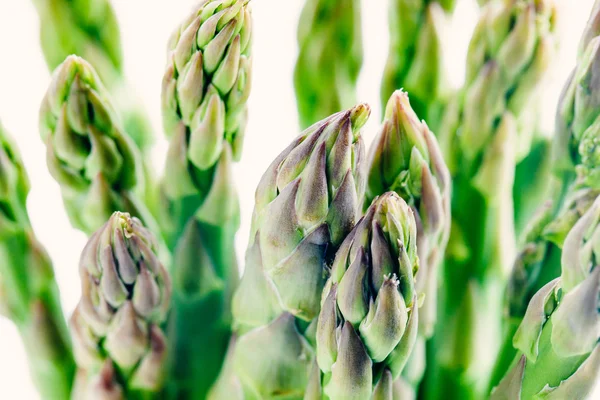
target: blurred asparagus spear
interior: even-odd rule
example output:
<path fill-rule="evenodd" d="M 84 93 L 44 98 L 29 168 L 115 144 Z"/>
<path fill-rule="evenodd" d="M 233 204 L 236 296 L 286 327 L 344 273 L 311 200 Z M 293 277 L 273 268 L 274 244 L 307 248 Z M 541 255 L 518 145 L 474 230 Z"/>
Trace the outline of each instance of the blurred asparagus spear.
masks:
<path fill-rule="evenodd" d="M 174 297 L 173 312 L 170 322 L 170 338 L 173 349 L 173 383 L 169 393 L 178 398 L 204 398 L 217 377 L 224 358 L 231 331 L 230 300 L 239 279 L 234 242 L 240 219 L 239 202 L 232 174 L 233 162 L 240 160 L 247 117 L 247 102 L 251 86 L 251 50 L 252 20 L 248 0 L 209 0 L 200 2 L 175 31 L 169 43 L 168 61 L 162 87 L 163 123 L 169 142 L 164 178 L 161 184 L 160 220 L 169 248 L 174 252 Z"/>
<path fill-rule="evenodd" d="M 600 69 L 600 37 L 590 38 L 590 34 L 597 22 L 599 9 L 597 1 L 581 41 L 580 48 L 586 43 L 587 49 L 579 55 L 577 65 L 566 83 L 559 101 L 556 118 L 556 132 L 552 148 L 552 162 L 554 178 L 552 197 L 538 212 L 538 217 L 531 221 L 530 225 L 510 278 L 505 315 L 507 326 L 504 345 L 497 359 L 491 387 L 496 385 L 517 352 L 512 345 L 512 339 L 524 315 L 532 296 L 546 284 L 560 275 L 561 267 L 561 256 L 567 233 L 590 207 L 600 192 L 597 168 L 596 143 L 600 134 L 598 114 L 600 112 L 599 91 L 595 77 Z"/>
<path fill-rule="evenodd" d="M 134 95 L 135 91 L 128 87 L 125 81 L 123 66 L 123 58 L 120 34 L 117 20 L 109 0 L 32 0 L 40 18 L 40 31 L 41 47 L 49 69 L 54 70 L 70 55 L 75 54 L 87 60 L 96 68 L 101 79 L 107 86 L 116 102 L 116 106 L 123 118 L 124 131 L 131 137 L 143 153 L 147 152 L 153 143 L 153 134 L 144 112 Z"/>
<path fill-rule="evenodd" d="M 47 163 L 50 173 L 59 184 L 67 213 L 73 226 L 89 235 L 102 226 L 114 211 L 121 210 L 142 219 L 153 231 L 158 232 L 156 223 L 142 200 L 145 192 L 145 185 L 141 157 L 134 143 L 124 133 L 110 99 L 93 67 L 84 60 L 76 56 L 69 56 L 55 71 L 40 109 L 40 135 L 47 147 Z"/>
<path fill-rule="evenodd" d="M 386 104 L 393 92 L 398 89 L 404 89 L 410 94 L 412 106 L 417 114 L 427 121 L 433 132 L 437 132 L 446 104 L 450 100 L 451 90 L 446 71 L 447 67 L 444 62 L 443 45 L 444 28 L 445 20 L 453 10 L 456 0 L 391 0 L 389 14 L 389 26 L 390 38 L 389 53 L 384 73 L 381 89 L 382 104 Z"/>
<path fill-rule="evenodd" d="M 0 125 L 0 315 L 4 315 L 14 322 L 23 340 L 33 381 L 41 396 L 46 399 L 69 399 L 75 369 L 70 340 L 60 304 L 60 298 L 50 258 L 33 233 L 26 207 L 26 202 L 29 191 L 29 181 L 19 153 L 12 140 Z"/>
<path fill-rule="evenodd" d="M 328 116 L 356 104 L 356 84 L 362 64 L 362 42 L 360 0 L 306 0 L 298 25 L 298 41 L 299 51 L 294 76 L 300 127 L 305 128 Z"/>
<path fill-rule="evenodd" d="M 551 0 L 497 0 L 489 2 L 484 8 L 469 47 L 465 88 L 460 95 L 449 107 L 440 128 L 439 138 L 453 178 L 452 231 L 445 261 L 440 298 L 439 320 L 432 347 L 442 349 L 428 359 L 427 398 L 434 399 L 445 397 L 468 399 L 481 399 L 487 394 L 488 381 L 501 340 L 503 296 L 516 251 L 512 190 L 516 163 L 530 152 L 533 131 L 529 125 L 520 123 L 528 102 L 535 98 L 554 50 L 555 10 Z"/>

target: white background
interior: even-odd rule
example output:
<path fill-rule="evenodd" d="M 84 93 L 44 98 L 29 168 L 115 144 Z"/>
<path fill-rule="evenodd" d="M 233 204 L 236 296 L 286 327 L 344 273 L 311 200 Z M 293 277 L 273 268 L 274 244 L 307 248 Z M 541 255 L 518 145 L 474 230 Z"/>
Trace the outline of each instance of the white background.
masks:
<path fill-rule="evenodd" d="M 44 148 L 38 136 L 38 107 L 50 79 L 38 43 L 38 17 L 29 0 L 0 0 L 0 117 L 5 127 L 16 138 L 33 184 L 28 204 L 35 231 L 52 256 L 65 311 L 69 316 L 80 294 L 77 266 L 79 254 L 85 242 L 85 236 L 71 228 L 61 204 L 59 189 L 46 169 Z M 298 132 L 292 75 L 297 49 L 295 36 L 302 0 L 254 0 L 254 66 L 253 89 L 250 101 L 250 117 L 243 158 L 236 171 L 243 217 L 238 243 L 239 255 L 245 247 L 253 204 L 254 189 L 263 171 L 274 157 Z M 160 87 L 165 59 L 166 42 L 169 35 L 194 4 L 195 0 L 114 0 L 114 4 L 121 26 L 127 74 L 152 119 L 158 138 L 154 156 L 157 167 L 161 167 L 166 144 L 160 133 Z M 379 103 L 379 83 L 387 51 L 387 0 L 364 0 L 363 5 L 363 19 L 365 60 L 359 84 L 359 101 L 369 102 L 373 109 L 372 118 L 363 132 L 368 142 L 375 135 L 380 108 Z M 548 82 L 548 92 L 544 99 L 544 125 L 551 131 L 556 100 L 563 82 L 574 64 L 577 42 L 592 5 L 592 0 L 559 0 L 561 22 L 561 55 Z M 36 394 L 30 382 L 23 349 L 16 331 L 8 321 L 0 319 L 0 399 L 37 399 Z M 464 71 L 463 62 L 468 42 L 477 14 L 474 0 L 459 0 L 455 19 L 451 24 L 446 35 L 451 79 L 456 86 L 460 84 Z"/>

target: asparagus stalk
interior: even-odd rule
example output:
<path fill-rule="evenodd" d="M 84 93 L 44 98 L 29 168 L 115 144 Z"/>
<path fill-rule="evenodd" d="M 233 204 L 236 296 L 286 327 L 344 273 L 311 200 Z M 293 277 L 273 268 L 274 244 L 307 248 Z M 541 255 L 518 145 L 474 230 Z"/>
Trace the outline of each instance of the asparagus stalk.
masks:
<path fill-rule="evenodd" d="M 529 154 L 522 159 L 515 167 L 515 175 L 513 187 L 514 218 L 516 238 L 520 239 L 524 236 L 530 221 L 533 219 L 540 204 L 544 202 L 553 192 L 555 181 L 552 170 L 552 138 L 540 133 L 534 138 Z"/>
<path fill-rule="evenodd" d="M 231 330 L 230 299 L 239 278 L 234 243 L 240 216 L 238 199 L 232 174 L 233 162 L 240 159 L 247 116 L 247 102 L 251 86 L 251 50 L 252 20 L 248 0 L 202 1 L 176 30 L 170 40 L 167 69 L 164 76 L 162 93 L 164 129 L 170 141 L 163 180 L 161 184 L 161 223 L 169 247 L 174 253 L 174 305 L 170 324 L 173 353 L 173 387 L 169 392 L 178 398 L 204 398 L 217 377 L 226 352 Z"/>
<path fill-rule="evenodd" d="M 536 94 L 554 48 L 553 42 L 555 10 L 551 1 L 542 0 L 528 1 L 507 0 L 489 2 L 484 8 L 469 48 L 466 81 L 463 91 L 448 112 L 441 127 L 440 142 L 445 150 L 454 185 L 452 207 L 453 225 L 444 268 L 440 299 L 441 309 L 433 346 L 444 344 L 443 349 L 428 360 L 428 398 L 447 396 L 464 399 L 478 399 L 486 396 L 488 380 L 501 343 L 502 297 L 516 252 L 512 190 L 516 163 L 529 152 L 532 134 L 527 125 L 520 124 L 524 107 Z"/>
<path fill-rule="evenodd" d="M 75 368 L 70 341 L 60 303 L 60 298 L 50 258 L 33 233 L 26 207 L 26 202 L 29 190 L 29 181 L 19 153 L 12 140 L 0 125 L 0 216 L 0 314 L 9 318 L 16 326 L 23 341 L 28 359 L 30 371 L 35 385 L 43 398 L 52 399 L 68 398 L 71 389 Z"/>
<path fill-rule="evenodd" d="M 315 369 L 314 340 L 322 293 L 327 278 L 326 274 L 328 262 L 358 219 L 359 200 L 364 190 L 363 162 L 364 158 L 364 145 L 359 132 L 371 113 L 367 105 L 358 105 L 351 109 L 335 114 L 305 130 L 296 140 L 275 159 L 263 176 L 257 189 L 250 243 L 246 255 L 245 271 L 234 297 L 232 307 L 237 337 L 231 360 L 230 377 L 222 377 L 219 382 L 237 382 L 237 386 L 230 383 L 228 387 L 216 386 L 209 397 L 214 399 L 225 390 L 240 386 L 242 395 L 229 391 L 229 398 L 259 398 L 285 396 L 296 398 L 319 394 L 320 374 Z"/>
<path fill-rule="evenodd" d="M 145 114 L 138 101 L 133 95 L 134 91 L 128 88 L 124 78 L 122 49 L 118 22 L 109 0 L 32 0 L 40 17 L 40 33 L 41 47 L 49 69 L 54 71 L 70 54 L 75 54 L 89 61 L 98 71 L 99 75 L 114 97 L 119 112 L 123 115 L 125 132 L 130 135 L 142 152 L 147 152 L 153 143 L 152 131 Z"/>
<path fill-rule="evenodd" d="M 496 366 L 490 388 L 495 386 L 517 353 L 511 344 L 516 330 L 524 316 L 526 308 L 534 294 L 543 286 L 560 275 L 561 265 L 561 251 L 567 233 L 590 207 L 600 190 L 596 169 L 595 142 L 599 134 L 599 128 L 597 115 L 600 110 L 598 99 L 598 90 L 594 77 L 600 66 L 600 37 L 590 39 L 590 33 L 598 18 L 598 5 L 593 11 L 581 41 L 587 44 L 587 49 L 578 56 L 578 64 L 566 83 L 558 105 L 556 123 L 556 135 L 552 149 L 554 182 L 553 200 L 546 203 L 539 212 L 539 217 L 532 222 L 510 278 L 505 317 L 507 322 L 504 344 L 496 362 Z"/>
<path fill-rule="evenodd" d="M 491 399 L 537 398 L 550 399 L 560 399 L 567 398 L 576 400 L 589 398 L 600 376 L 600 358 L 599 335 L 600 317 L 598 310 L 598 300 L 600 296 L 600 269 L 596 267 L 599 255 L 596 250 L 600 236 L 598 227 L 600 204 L 600 197 L 594 204 L 594 212 L 590 211 L 582 217 L 568 234 L 563 251 L 561 276 L 551 281 L 544 286 L 533 296 L 522 321 L 514 336 L 513 343 L 518 350 L 518 354 L 512 366 L 492 393 Z"/>
<path fill-rule="evenodd" d="M 451 183 L 448 171 L 436 139 L 425 123 L 420 121 L 412 108 L 407 93 L 397 90 L 389 99 L 382 127 L 370 150 L 367 166 L 368 176 L 365 197 L 365 206 L 369 205 L 373 199 L 387 191 L 394 191 L 409 204 L 415 213 L 417 224 L 417 247 L 420 263 L 416 278 L 417 291 L 425 295 L 419 315 L 419 331 L 418 342 L 409 366 L 403 371 L 408 384 L 416 389 L 423 377 L 425 362 L 425 340 L 432 336 L 437 316 L 438 269 L 445 251 L 450 229 L 450 205 Z"/>
<path fill-rule="evenodd" d="M 82 286 L 82 297 L 71 318 L 71 330 L 74 342 L 75 355 L 79 371 L 72 399 L 137 399 L 156 398 L 165 383 L 167 347 L 166 338 L 160 326 L 165 320 L 170 305 L 171 285 L 169 276 L 156 255 L 157 243 L 152 235 L 138 219 L 125 213 L 115 212 L 105 224 L 92 235 L 82 253 L 79 267 Z"/>
<path fill-rule="evenodd" d="M 140 154 L 132 141 L 123 131 L 110 99 L 92 66 L 78 56 L 69 56 L 54 72 L 50 86 L 42 102 L 40 113 L 40 134 L 47 148 L 47 163 L 50 173 L 59 184 L 67 213 L 73 226 L 89 235 L 102 226 L 115 210 L 122 210 L 140 218 L 153 230 L 157 232 L 154 220 L 141 199 L 146 190 Z"/>
<path fill-rule="evenodd" d="M 381 89 L 382 104 L 386 104 L 394 91 L 401 88 L 405 89 L 411 96 L 413 107 L 418 115 L 424 118 L 436 133 L 446 105 L 449 100 L 451 93 L 445 66 L 442 40 L 444 33 L 445 18 L 453 11 L 456 0 L 391 0 L 389 14 L 389 28 L 390 38 L 389 53 L 384 73 Z"/>
<path fill-rule="evenodd" d="M 373 396 L 392 400 L 392 382 L 400 376 L 412 352 L 417 336 L 419 321 L 417 298 L 418 294 L 413 277 L 419 267 L 417 251 L 417 226 L 412 210 L 396 193 L 388 192 L 377 198 L 369 208 L 365 215 L 343 242 L 333 262 L 331 274 L 323 293 L 324 301 L 318 319 L 316 338 L 316 355 L 319 366 L 324 375 L 323 392 L 330 400 L 347 399 L 369 399 Z"/>
<path fill-rule="evenodd" d="M 356 104 L 356 86 L 362 63 L 362 47 L 360 1 L 356 0 L 345 1 L 339 0 L 306 0 L 298 26 L 298 40 L 299 52 L 294 74 L 294 80 L 300 124 L 303 129 L 332 114 Z"/>

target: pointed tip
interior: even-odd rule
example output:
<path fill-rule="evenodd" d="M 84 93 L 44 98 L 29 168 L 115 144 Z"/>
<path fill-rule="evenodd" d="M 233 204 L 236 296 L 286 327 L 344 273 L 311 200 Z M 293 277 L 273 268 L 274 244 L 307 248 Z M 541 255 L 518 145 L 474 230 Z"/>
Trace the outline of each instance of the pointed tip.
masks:
<path fill-rule="evenodd" d="M 370 116 L 371 110 L 370 106 L 366 103 L 362 103 L 357 105 L 350 110 L 350 120 L 354 131 L 356 131 L 364 126 Z"/>

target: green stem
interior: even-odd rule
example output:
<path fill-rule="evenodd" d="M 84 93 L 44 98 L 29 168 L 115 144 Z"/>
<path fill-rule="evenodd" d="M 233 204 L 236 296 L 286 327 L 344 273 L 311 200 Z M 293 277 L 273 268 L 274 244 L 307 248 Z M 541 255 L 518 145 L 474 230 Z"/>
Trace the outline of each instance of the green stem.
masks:
<path fill-rule="evenodd" d="M 75 372 L 75 365 L 67 328 L 60 304 L 60 298 L 49 258 L 30 233 L 22 231 L 0 241 L 0 273 L 7 297 L 6 299 L 10 318 L 17 326 L 26 351 L 29 366 L 33 381 L 43 399 L 69 399 Z"/>
<path fill-rule="evenodd" d="M 521 322 L 522 318 L 511 318 L 507 323 L 505 328 L 506 330 L 503 343 L 500 351 L 492 374 L 488 391 L 489 393 L 496 386 L 504 376 L 512 364 L 518 351 L 513 346 L 513 338 Z"/>
<path fill-rule="evenodd" d="M 544 138 L 539 140 L 532 146 L 532 150 L 522 161 L 518 163 L 515 172 L 515 181 L 513 187 L 514 210 L 515 230 L 518 239 L 532 216 L 543 201 L 547 199 L 550 191 L 551 181 L 551 146 L 549 140 Z"/>
<path fill-rule="evenodd" d="M 510 234 L 513 214 L 511 193 L 500 194 L 494 200 L 486 199 L 466 176 L 458 176 L 455 180 L 455 197 L 453 201 L 453 230 L 444 268 L 443 286 L 439 304 L 440 316 L 431 348 L 437 348 L 437 355 L 430 357 L 426 398 L 431 399 L 451 398 L 462 399 L 483 399 L 486 395 L 487 384 L 501 340 L 503 297 L 507 276 L 506 262 L 513 257 L 514 237 Z M 467 253 L 456 252 L 457 248 L 468 249 Z M 442 337 L 445 343 L 439 343 Z"/>
<path fill-rule="evenodd" d="M 172 347 L 172 374 L 176 380 L 167 389 L 168 398 L 187 399 L 197 399 L 206 398 L 208 391 L 216 380 L 224 360 L 231 333 L 231 321 L 230 306 L 231 296 L 238 279 L 237 262 L 235 254 L 234 238 L 237 224 L 232 227 L 226 225 L 217 227 L 202 223 L 193 218 L 188 223 L 174 251 L 173 274 L 174 279 L 173 304 L 169 325 Z"/>

